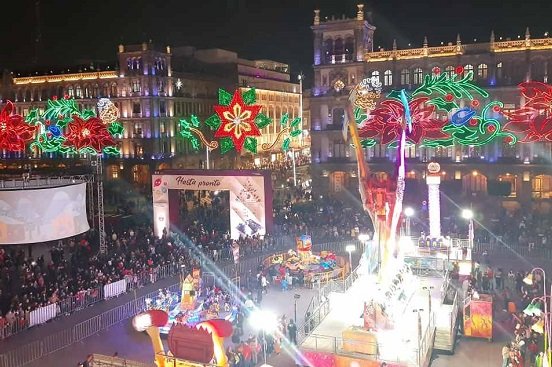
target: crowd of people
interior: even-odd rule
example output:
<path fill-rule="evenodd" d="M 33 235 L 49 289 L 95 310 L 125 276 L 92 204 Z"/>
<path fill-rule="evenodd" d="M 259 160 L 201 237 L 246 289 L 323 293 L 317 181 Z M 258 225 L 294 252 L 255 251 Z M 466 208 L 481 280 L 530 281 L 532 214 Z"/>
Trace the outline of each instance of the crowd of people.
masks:
<path fill-rule="evenodd" d="M 50 251 L 50 260 L 46 261 L 43 254 L 37 258 L 27 256 L 24 250 L 6 250 L 0 247 L 0 337 L 7 336 L 9 332 L 26 327 L 29 323 L 30 313 L 37 308 L 57 302 L 59 314 L 72 308 L 65 302 L 72 302 L 85 297 L 93 298 L 98 296 L 102 286 L 126 278 L 134 280 L 140 275 L 151 274 L 160 266 L 171 264 L 180 264 L 190 269 L 195 265 L 192 255 L 182 247 L 175 246 L 167 236 L 156 238 L 150 228 L 140 228 L 119 233 L 112 233 L 107 239 L 109 251 L 106 255 L 98 254 L 97 242 L 89 235 L 56 244 Z"/>
<path fill-rule="evenodd" d="M 544 313 L 542 294 L 545 286 L 542 274 L 537 271 L 532 273 L 510 269 L 506 272 L 502 267 L 493 266 L 487 256 L 483 256 L 482 263 L 477 263 L 471 276 L 464 280 L 462 284 L 463 297 L 481 298 L 481 294 L 492 294 L 495 298 L 495 308 L 492 312 L 499 315 L 493 317 L 494 322 L 501 323 L 507 335 L 511 335 L 511 340 L 502 347 L 502 367 L 543 367 L 544 331 L 539 329 L 538 322 L 542 320 Z M 526 312 L 529 305 L 541 311 L 535 312 Z"/>

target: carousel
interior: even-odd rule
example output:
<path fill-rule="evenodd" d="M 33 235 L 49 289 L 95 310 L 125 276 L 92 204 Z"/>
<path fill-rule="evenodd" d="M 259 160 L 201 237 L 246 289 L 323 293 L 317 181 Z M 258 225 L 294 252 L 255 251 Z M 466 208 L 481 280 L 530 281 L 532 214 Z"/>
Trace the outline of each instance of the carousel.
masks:
<path fill-rule="evenodd" d="M 296 238 L 296 248 L 283 253 L 276 254 L 266 258 L 263 262 L 263 267 L 266 273 L 271 276 L 275 283 L 296 284 L 308 286 L 312 286 L 316 283 L 328 282 L 329 280 L 342 278 L 346 275 L 347 263 L 344 258 L 329 251 L 322 251 L 318 254 L 312 253 L 312 243 L 311 236 L 305 235 Z"/>

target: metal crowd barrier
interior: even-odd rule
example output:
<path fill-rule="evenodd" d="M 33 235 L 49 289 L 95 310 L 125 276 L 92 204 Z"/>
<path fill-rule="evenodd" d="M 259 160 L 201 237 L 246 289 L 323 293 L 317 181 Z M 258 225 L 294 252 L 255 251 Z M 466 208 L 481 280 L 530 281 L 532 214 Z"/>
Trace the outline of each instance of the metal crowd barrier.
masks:
<path fill-rule="evenodd" d="M 155 291 L 115 308 L 57 333 L 49 335 L 45 339 L 35 341 L 4 353 L 0 355 L 0 367 L 20 367 L 58 351 L 72 344 L 82 340 L 127 319 L 132 317 L 145 309 L 145 299 L 156 297 L 159 292 Z M 256 269 L 268 252 L 277 250 L 273 247 L 267 249 L 265 253 L 253 254 L 254 256 L 242 260 L 237 264 L 230 262 L 220 264 L 219 268 L 229 279 L 236 275 L 243 276 L 251 269 Z M 168 264 L 161 270 L 157 271 L 155 277 L 150 274 L 138 276 L 139 281 L 131 284 L 137 287 L 148 284 L 160 279 L 159 275 L 168 276 L 179 274 L 179 264 Z M 344 292 L 353 282 L 347 279 L 343 280 L 334 280 L 325 285 L 324 295 L 334 291 Z M 319 248 L 337 253 L 344 252 L 345 246 L 357 241 L 339 241 L 341 242 L 321 243 Z M 311 319 L 319 323 L 329 312 L 329 299 L 325 305 L 318 307 Z M 176 283 L 167 288 L 172 292 L 179 292 L 180 284 Z M 294 244 L 281 242 L 282 248 L 292 248 Z M 305 331 L 305 323 L 298 330 L 298 340 L 301 335 L 300 331 Z M 355 277 L 354 273 L 348 277 Z M 81 307 L 79 303 L 76 307 Z"/>

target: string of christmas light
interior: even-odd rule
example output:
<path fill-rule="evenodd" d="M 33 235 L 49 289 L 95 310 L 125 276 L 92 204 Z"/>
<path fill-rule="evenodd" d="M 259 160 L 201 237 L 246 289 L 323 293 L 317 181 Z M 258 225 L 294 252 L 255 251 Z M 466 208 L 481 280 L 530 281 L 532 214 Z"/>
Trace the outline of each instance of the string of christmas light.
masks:
<path fill-rule="evenodd" d="M 258 138 L 262 136 L 262 129 L 272 123 L 272 119 L 260 112 L 261 106 L 256 104 L 256 90 L 252 88 L 242 93 L 238 89 L 231 94 L 223 89 L 219 89 L 218 96 L 218 105 L 214 106 L 215 113 L 205 120 L 204 124 L 213 131 L 215 140 L 209 140 L 201 130 L 201 123 L 195 114 L 188 119 L 181 119 L 179 123 L 181 136 L 190 142 L 194 150 L 198 150 L 205 145 L 210 151 L 219 147 L 222 155 L 234 149 L 239 153 L 244 149 L 252 153 L 257 153 L 258 147 Z M 261 144 L 261 150 L 266 151 L 271 149 L 285 136 L 282 142 L 282 150 L 287 151 L 291 145 L 291 140 L 301 134 L 300 126 L 301 118 L 296 118 L 290 121 L 289 114 L 284 114 L 280 121 L 282 128 L 273 142 Z"/>
<path fill-rule="evenodd" d="M 119 111 L 110 99 L 103 98 L 99 100 L 98 105 L 99 117 L 97 117 L 95 111 L 90 109 L 79 109 L 76 101 L 67 97 L 60 99 L 54 98 L 47 101 L 45 112 L 41 114 L 38 108 L 31 110 L 25 121 L 31 126 L 35 128 L 37 132 L 33 142 L 29 145 L 31 149 L 36 148 L 42 152 L 78 153 L 119 155 L 120 152 L 115 139 L 122 136 L 123 128 L 121 124 L 116 121 L 119 116 Z"/>
<path fill-rule="evenodd" d="M 410 108 L 412 125 L 407 134 L 407 144 L 415 144 L 428 147 L 447 147 L 456 144 L 468 146 L 479 146 L 488 144 L 496 139 L 502 139 L 509 144 L 516 144 L 517 138 L 512 128 L 507 129 L 508 124 L 503 124 L 498 120 L 509 116 L 502 113 L 503 104 L 499 101 L 491 101 L 483 106 L 477 98 L 487 98 L 489 93 L 473 83 L 473 71 L 465 73 L 463 67 L 458 66 L 453 74 L 443 73 L 434 69 L 431 75 L 426 75 L 421 86 L 408 95 L 401 95 L 401 91 L 392 91 L 372 112 L 366 112 L 359 108 L 355 109 L 355 120 L 359 126 L 362 147 L 369 147 L 380 144 L 396 147 L 398 138 L 404 126 L 405 106 L 403 99 L 406 97 Z M 445 112 L 446 119 L 436 117 L 438 112 Z M 546 93 L 550 91 L 540 87 L 531 89 Z M 517 115 L 523 120 L 523 114 L 524 110 Z"/>

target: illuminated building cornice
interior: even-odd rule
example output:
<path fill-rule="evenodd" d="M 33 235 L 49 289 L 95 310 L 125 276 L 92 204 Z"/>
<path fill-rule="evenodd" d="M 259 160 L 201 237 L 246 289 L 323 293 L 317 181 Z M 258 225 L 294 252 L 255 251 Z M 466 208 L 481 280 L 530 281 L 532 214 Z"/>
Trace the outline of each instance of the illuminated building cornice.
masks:
<path fill-rule="evenodd" d="M 27 77 L 22 77 L 14 78 L 13 81 L 15 85 L 37 84 L 48 83 L 62 82 L 73 81 L 85 80 L 104 79 L 113 79 L 118 77 L 118 76 L 116 71 L 102 71 L 98 72 L 76 73 L 71 74 L 67 74 L 47 75 Z"/>
<path fill-rule="evenodd" d="M 365 53 L 364 58 L 364 62 L 372 62 L 396 60 L 405 60 L 422 58 L 447 57 L 458 55 L 462 55 L 467 51 L 474 48 L 481 50 L 485 49 L 490 52 L 500 53 L 507 52 L 534 50 L 552 50 L 552 38 L 545 38 L 541 39 L 526 39 L 511 41 L 505 41 L 466 45 L 459 44 L 433 47 L 427 47 L 384 51 L 377 51 Z"/>

